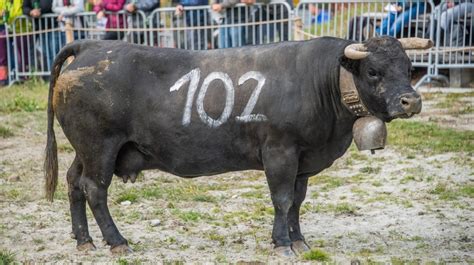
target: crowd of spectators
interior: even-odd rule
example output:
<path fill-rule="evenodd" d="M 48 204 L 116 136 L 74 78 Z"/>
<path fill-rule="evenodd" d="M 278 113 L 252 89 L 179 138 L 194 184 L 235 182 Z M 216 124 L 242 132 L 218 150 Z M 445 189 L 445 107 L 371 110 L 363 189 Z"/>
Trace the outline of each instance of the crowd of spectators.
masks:
<path fill-rule="evenodd" d="M 33 41 L 32 35 L 24 34 L 19 34 L 15 38 L 15 46 L 7 42 L 5 36 L 5 24 L 9 24 L 18 33 L 36 31 L 35 37 L 43 42 L 39 68 L 48 71 L 51 67 L 55 55 L 66 42 L 66 31 L 51 30 L 59 27 L 63 27 L 67 21 L 75 28 L 81 28 L 84 23 L 83 19 L 74 15 L 84 11 L 95 11 L 98 21 L 103 21 L 107 30 L 102 39 L 124 39 L 125 31 L 120 29 L 126 28 L 129 22 L 133 28 L 144 28 L 148 22 L 134 18 L 138 9 L 147 15 L 160 6 L 160 0 L 1 0 L 0 5 L 0 85 L 5 84 L 8 73 L 8 62 L 22 72 L 27 72 L 30 67 L 31 58 L 37 56 L 30 45 Z M 250 35 L 250 27 L 241 25 L 252 16 L 254 21 L 265 21 L 269 22 L 288 19 L 290 15 L 286 9 L 282 10 L 280 5 L 271 7 L 264 5 L 257 10 L 253 7 L 255 3 L 267 4 L 275 0 L 172 0 L 175 7 L 175 17 L 183 20 L 186 26 L 196 28 L 186 31 L 187 49 L 225 48 L 241 46 L 251 43 L 257 44 L 276 41 L 277 37 L 281 41 L 289 40 L 288 22 L 276 22 L 270 25 L 254 25 Z M 376 35 L 385 35 L 398 36 L 404 25 L 426 11 L 425 0 L 411 0 L 394 2 L 384 7 L 387 14 L 375 29 Z M 436 7 L 441 15 L 441 28 L 447 35 L 459 38 L 459 30 L 454 31 L 451 26 L 461 14 L 474 12 L 474 5 L 473 0 L 465 0 L 460 4 L 456 1 L 446 1 Z M 312 18 L 304 23 L 328 23 L 332 15 L 319 5 L 309 4 L 309 10 Z M 220 25 L 217 44 L 211 45 L 213 35 L 206 26 L 212 21 Z M 13 23 L 14 19 L 22 14 L 31 17 L 31 23 Z M 144 32 L 134 31 L 132 37 L 144 41 Z M 8 57 L 7 49 L 11 49 L 16 56 L 17 60 Z M 78 31 L 74 31 L 74 39 L 79 39 L 85 37 Z M 210 13 L 206 10 L 192 7 L 210 5 Z M 122 11 L 133 19 L 127 20 L 126 16 L 113 14 Z M 239 3 L 244 4 L 244 8 L 232 8 Z M 56 14 L 45 19 L 43 14 Z M 293 0 L 286 1 L 293 9 Z"/>

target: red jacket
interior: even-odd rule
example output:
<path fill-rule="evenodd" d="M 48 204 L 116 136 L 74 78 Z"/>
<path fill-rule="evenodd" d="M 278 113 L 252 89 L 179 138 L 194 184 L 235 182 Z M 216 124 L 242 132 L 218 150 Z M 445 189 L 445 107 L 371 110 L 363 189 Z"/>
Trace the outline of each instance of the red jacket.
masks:
<path fill-rule="evenodd" d="M 124 6 L 125 2 L 125 0 L 102 0 L 102 3 L 99 5 L 95 5 L 93 9 L 96 13 L 99 13 L 100 11 L 117 12 L 122 10 Z M 125 15 L 123 14 L 117 15 L 119 14 L 107 14 L 107 21 L 106 28 L 124 28 L 126 27 L 125 23 L 126 23 Z"/>

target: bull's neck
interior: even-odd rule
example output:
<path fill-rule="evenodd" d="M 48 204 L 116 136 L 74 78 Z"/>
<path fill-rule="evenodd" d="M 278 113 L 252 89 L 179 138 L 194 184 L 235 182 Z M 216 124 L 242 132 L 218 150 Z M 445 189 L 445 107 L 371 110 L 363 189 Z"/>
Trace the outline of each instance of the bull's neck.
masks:
<path fill-rule="evenodd" d="M 354 81 L 353 74 L 348 71 L 343 67 L 340 67 L 339 76 L 339 86 L 340 90 L 341 100 L 344 106 L 354 115 L 359 117 L 363 116 L 367 116 L 371 115 L 368 109 L 362 100 L 360 96 Z"/>

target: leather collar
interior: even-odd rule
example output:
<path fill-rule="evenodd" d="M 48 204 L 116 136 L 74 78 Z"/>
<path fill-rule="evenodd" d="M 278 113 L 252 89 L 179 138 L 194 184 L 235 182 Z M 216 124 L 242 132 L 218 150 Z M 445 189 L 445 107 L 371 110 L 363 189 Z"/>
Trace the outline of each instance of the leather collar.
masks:
<path fill-rule="evenodd" d="M 362 101 L 360 97 L 354 81 L 352 73 L 349 72 L 341 66 L 340 68 L 339 83 L 341 94 L 341 101 L 347 108 L 350 112 L 357 116 L 370 116 L 371 114 L 367 108 Z"/>

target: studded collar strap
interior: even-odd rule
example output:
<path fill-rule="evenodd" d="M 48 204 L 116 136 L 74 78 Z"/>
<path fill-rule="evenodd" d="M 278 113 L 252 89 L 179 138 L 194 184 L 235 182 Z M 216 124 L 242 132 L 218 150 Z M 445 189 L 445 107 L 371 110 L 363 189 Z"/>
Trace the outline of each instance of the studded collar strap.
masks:
<path fill-rule="evenodd" d="M 369 116 L 371 115 L 369 111 L 362 101 L 359 95 L 358 91 L 354 82 L 352 74 L 342 67 L 340 67 L 339 83 L 341 94 L 341 99 L 343 103 L 348 109 L 352 113 L 357 116 Z"/>

